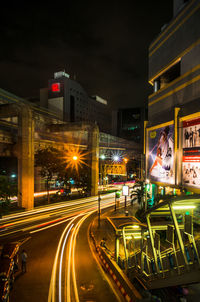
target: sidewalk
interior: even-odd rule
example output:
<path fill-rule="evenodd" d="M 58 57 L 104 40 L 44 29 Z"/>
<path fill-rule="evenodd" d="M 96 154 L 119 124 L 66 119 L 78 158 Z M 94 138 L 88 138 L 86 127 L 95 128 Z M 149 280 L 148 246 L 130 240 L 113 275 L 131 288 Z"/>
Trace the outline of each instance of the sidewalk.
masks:
<path fill-rule="evenodd" d="M 101 213 L 100 222 L 100 226 L 99 224 L 97 215 L 93 222 L 91 228 L 92 226 L 92 231 L 96 241 L 97 245 L 100 245 L 101 240 L 105 239 L 106 246 L 112 255 L 114 256 L 115 252 L 115 231 L 107 219 L 109 217 L 116 217 L 114 218 L 120 217 L 124 217 L 123 221 L 130 221 L 130 217 L 131 217 L 135 216 L 135 212 L 137 211 L 139 207 L 137 203 L 134 203 L 134 205 L 128 205 L 125 209 L 124 205 L 115 211 L 114 208 L 109 211 L 108 211 Z M 124 249 L 120 248 L 119 254 L 123 257 L 124 257 Z M 128 216 L 126 216 L 127 214 L 128 211 Z"/>

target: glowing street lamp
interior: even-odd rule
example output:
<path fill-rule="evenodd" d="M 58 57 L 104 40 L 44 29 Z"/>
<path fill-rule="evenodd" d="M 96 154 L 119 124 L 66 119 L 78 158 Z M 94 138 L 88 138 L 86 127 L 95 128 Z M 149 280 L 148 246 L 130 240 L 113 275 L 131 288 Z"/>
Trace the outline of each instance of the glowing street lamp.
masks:
<path fill-rule="evenodd" d="M 127 165 L 128 159 L 128 158 L 123 158 L 124 161 Z"/>
<path fill-rule="evenodd" d="M 106 158 L 104 154 L 103 154 L 99 157 L 103 160 L 105 160 L 105 158 Z"/>
<path fill-rule="evenodd" d="M 113 158 L 113 160 L 117 162 L 118 160 L 119 162 L 119 156 L 118 155 L 114 155 Z"/>
<path fill-rule="evenodd" d="M 68 149 L 65 157 L 66 165 L 67 163 L 66 168 L 76 169 L 74 170 L 78 171 L 79 166 L 86 165 L 85 159 L 86 153 L 84 154 L 77 148 L 72 148 Z"/>

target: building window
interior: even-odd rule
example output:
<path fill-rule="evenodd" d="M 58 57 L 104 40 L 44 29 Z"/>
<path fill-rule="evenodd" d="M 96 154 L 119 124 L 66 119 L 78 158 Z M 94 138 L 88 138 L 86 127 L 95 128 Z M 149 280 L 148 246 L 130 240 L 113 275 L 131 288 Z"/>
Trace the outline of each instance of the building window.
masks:
<path fill-rule="evenodd" d="M 180 68 L 181 70 L 180 61 L 167 70 L 157 78 L 154 81 L 154 92 L 155 92 L 164 87 L 169 83 L 171 82 L 180 76 L 181 73 Z"/>

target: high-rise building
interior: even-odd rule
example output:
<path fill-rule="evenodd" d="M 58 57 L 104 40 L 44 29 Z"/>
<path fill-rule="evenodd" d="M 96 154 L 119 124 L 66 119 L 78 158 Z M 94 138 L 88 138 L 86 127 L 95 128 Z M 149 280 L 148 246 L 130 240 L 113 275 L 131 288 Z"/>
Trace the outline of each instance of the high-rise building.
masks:
<path fill-rule="evenodd" d="M 141 149 L 142 148 L 143 140 L 143 135 L 144 131 L 143 126 L 144 117 L 145 111 L 144 113 L 144 108 L 140 107 L 134 108 L 121 108 L 112 112 L 112 134 L 119 137 L 129 140 L 130 140 L 141 145 Z"/>
<path fill-rule="evenodd" d="M 43 89 L 40 91 L 41 99 L 41 104 L 51 110 L 55 113 L 64 121 L 72 122 L 87 121 L 97 123 L 99 127 L 102 132 L 110 133 L 111 129 L 111 114 L 108 108 L 106 100 L 98 96 L 88 96 L 87 92 L 84 89 L 76 80 L 72 80 L 68 74 L 62 71 L 54 73 L 54 78 L 48 81 L 48 90 Z"/>
<path fill-rule="evenodd" d="M 154 91 L 149 97 L 148 102 L 148 122 L 146 132 L 146 157 L 147 177 L 160 188 L 163 186 L 172 191 L 176 188 L 185 188 L 190 191 L 195 192 L 200 192 L 200 0 L 192 0 L 188 1 L 180 0 L 174 0 L 174 7 L 173 18 L 169 23 L 162 27 L 162 31 L 151 44 L 149 48 L 149 82 L 152 84 Z"/>

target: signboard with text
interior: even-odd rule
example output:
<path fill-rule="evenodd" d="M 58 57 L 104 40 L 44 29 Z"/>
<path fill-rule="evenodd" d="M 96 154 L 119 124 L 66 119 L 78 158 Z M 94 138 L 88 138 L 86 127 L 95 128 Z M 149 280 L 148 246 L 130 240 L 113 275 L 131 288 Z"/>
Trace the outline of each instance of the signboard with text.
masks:
<path fill-rule="evenodd" d="M 164 183 L 174 184 L 174 173 L 173 169 L 174 161 L 174 126 L 175 125 L 171 124 L 164 127 L 161 127 L 154 130 L 148 130 L 148 151 L 149 149 L 148 156 L 148 177 L 152 180 Z"/>
<path fill-rule="evenodd" d="M 129 186 L 125 185 L 122 187 L 122 195 L 125 196 L 129 196 Z"/>
<path fill-rule="evenodd" d="M 105 169 L 105 173 L 108 175 L 121 175 L 125 176 L 126 174 L 126 168 L 125 164 L 106 164 L 104 168 Z"/>
<path fill-rule="evenodd" d="M 183 122 L 183 131 L 182 135 L 183 139 L 183 145 L 182 172 L 182 181 L 184 185 L 192 186 L 195 187 L 200 188 L 200 118 L 195 119 L 186 121 Z"/>

